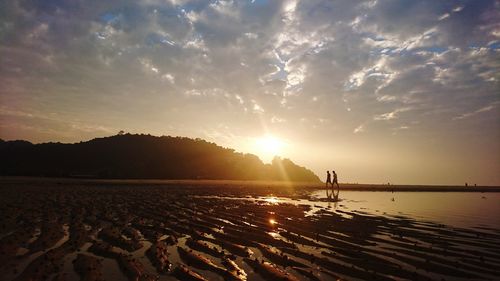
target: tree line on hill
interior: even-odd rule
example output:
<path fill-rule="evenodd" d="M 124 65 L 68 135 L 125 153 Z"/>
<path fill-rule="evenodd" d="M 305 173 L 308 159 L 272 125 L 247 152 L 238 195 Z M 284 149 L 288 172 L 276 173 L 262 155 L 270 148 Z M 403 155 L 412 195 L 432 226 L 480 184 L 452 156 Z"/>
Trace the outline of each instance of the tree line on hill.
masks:
<path fill-rule="evenodd" d="M 298 166 L 290 160 L 277 157 L 269 164 L 265 164 L 255 155 L 235 152 L 233 149 L 225 148 L 201 139 L 193 139 L 182 137 L 163 136 L 159 137 L 141 134 L 119 134 L 111 137 L 98 138 L 88 141 L 71 144 L 57 143 L 51 143 L 33 144 L 27 141 L 6 141 L 0 140 L 0 175 L 9 176 L 83 177 L 96 178 L 158 179 L 202 179 L 235 180 L 283 180 L 316 182 L 320 180 L 313 172 L 304 167 Z"/>

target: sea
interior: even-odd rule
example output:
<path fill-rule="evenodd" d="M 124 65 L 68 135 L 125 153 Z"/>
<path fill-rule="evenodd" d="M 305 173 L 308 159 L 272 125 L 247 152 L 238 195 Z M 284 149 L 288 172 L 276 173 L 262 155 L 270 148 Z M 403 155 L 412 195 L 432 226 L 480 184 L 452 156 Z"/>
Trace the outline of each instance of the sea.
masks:
<path fill-rule="evenodd" d="M 464 227 L 493 228 L 500 229 L 500 192 L 419 192 L 353 191 L 341 191 L 339 195 L 340 201 L 336 203 L 322 202 L 315 202 L 316 205 L 330 205 L 331 208 L 345 208 L 349 210 L 372 214 L 377 214 L 396 215 L 408 217 L 418 220 L 423 220 L 458 227 Z M 311 196 L 315 198 L 326 198 L 325 190 L 316 190 Z"/>

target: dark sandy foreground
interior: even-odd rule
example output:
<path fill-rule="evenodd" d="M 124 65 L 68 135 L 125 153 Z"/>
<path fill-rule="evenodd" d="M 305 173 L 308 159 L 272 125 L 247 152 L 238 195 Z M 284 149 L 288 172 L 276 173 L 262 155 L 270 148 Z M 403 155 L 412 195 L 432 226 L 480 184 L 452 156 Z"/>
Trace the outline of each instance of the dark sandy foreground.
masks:
<path fill-rule="evenodd" d="M 329 207 L 319 207 L 310 196 L 310 189 L 299 187 L 223 185 L 197 186 L 182 184 L 172 185 L 118 184 L 45 181 L 0 181 L 0 280 L 255 280 L 391 280 L 398 279 L 421 280 L 496 280 L 500 274 L 500 230 L 451 228 L 447 226 L 400 216 L 377 215 L 350 211 L 340 202 Z M 265 199 L 272 194 L 289 200 Z"/>

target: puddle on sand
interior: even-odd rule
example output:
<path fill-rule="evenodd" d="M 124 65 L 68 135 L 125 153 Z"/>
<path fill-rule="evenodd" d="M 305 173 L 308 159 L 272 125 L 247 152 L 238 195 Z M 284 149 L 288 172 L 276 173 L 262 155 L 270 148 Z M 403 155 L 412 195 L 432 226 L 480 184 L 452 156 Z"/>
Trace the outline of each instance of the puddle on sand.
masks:
<path fill-rule="evenodd" d="M 28 256 L 17 256 L 20 260 L 16 265 L 14 269 L 4 276 L 5 280 L 12 280 L 19 276 L 31 262 L 45 253 L 51 250 L 59 247 L 67 241 L 69 240 L 69 227 L 66 223 L 61 227 L 63 227 L 64 234 L 62 238 L 51 247 L 44 250 L 33 253 Z M 38 231 L 36 236 L 37 238 L 40 234 Z M 29 252 L 30 251 L 25 251 L 25 254 Z M 29 239 L 34 241 L 37 239 Z"/>
<path fill-rule="evenodd" d="M 80 249 L 79 253 L 91 256 L 97 258 L 102 261 L 102 272 L 104 280 L 128 280 L 126 276 L 119 268 L 119 266 L 116 260 L 109 258 L 99 256 L 87 251 L 93 243 L 87 241 Z M 72 262 L 76 257 L 76 253 L 73 253 L 75 257 L 65 260 L 65 271 L 74 271 Z M 78 279 L 67 279 L 70 280 L 80 280 L 80 277 L 78 275 Z"/>
<path fill-rule="evenodd" d="M 185 243 L 186 243 L 187 237 L 183 237 L 178 239 L 178 241 L 177 245 L 172 246 L 168 246 L 168 250 L 170 261 L 173 265 L 173 269 L 179 265 L 180 264 L 185 264 L 180 257 L 178 252 L 177 250 L 177 246 L 188 248 Z M 198 273 L 209 280 L 224 280 L 221 276 L 210 271 L 198 269 L 193 267 L 189 268 Z M 173 280 L 177 280 L 175 277 Z"/>
<path fill-rule="evenodd" d="M 73 253 L 66 255 L 63 260 L 63 267 L 61 271 L 62 274 L 64 274 L 67 280 L 79 280 L 80 276 L 75 272 L 73 265 L 73 263 L 77 256 L 80 252 L 73 252 Z"/>

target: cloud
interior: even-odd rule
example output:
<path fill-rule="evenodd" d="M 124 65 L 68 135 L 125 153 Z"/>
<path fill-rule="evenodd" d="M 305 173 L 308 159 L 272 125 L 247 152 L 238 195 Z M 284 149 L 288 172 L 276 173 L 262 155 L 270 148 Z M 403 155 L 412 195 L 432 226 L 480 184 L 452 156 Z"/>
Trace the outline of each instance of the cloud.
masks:
<path fill-rule="evenodd" d="M 75 134 L 79 136 L 102 136 L 116 133 L 119 129 L 103 125 L 83 122 L 72 116 L 62 116 L 59 114 L 51 114 L 35 111 L 12 110 L 0 105 L 0 128 L 6 132 L 25 132 L 29 133 L 35 131 L 40 136 L 35 140 L 51 141 L 55 141 L 52 139 L 55 135 L 59 140 L 71 140 Z"/>
<path fill-rule="evenodd" d="M 364 129 L 364 125 L 359 125 L 359 126 L 355 128 L 353 132 L 356 134 L 359 133 L 364 132 L 365 128 Z"/>
<path fill-rule="evenodd" d="M 482 123 L 481 138 L 494 139 L 499 120 L 498 93 L 500 79 L 499 44 L 500 40 L 499 3 L 493 0 L 437 1 L 204 1 L 200 0 L 96 1 L 29 1 L 13 0 L 5 2 L 0 13 L 0 103 L 13 112 L 56 114 L 73 118 L 89 126 L 126 129 L 119 124 L 127 124 L 131 131 L 174 133 L 219 130 L 210 126 L 231 121 L 236 135 L 254 134 L 267 128 L 302 139 L 308 138 L 321 142 L 330 135 L 352 136 L 353 132 L 366 137 L 373 132 L 390 135 L 397 127 L 398 135 L 413 134 L 440 136 L 458 134 L 465 131 L 476 132 Z M 9 120 L 22 120 L 23 116 L 10 115 Z M 476 125 L 455 121 L 467 119 Z"/>
<path fill-rule="evenodd" d="M 398 108 L 396 110 L 378 115 L 374 116 L 373 120 L 376 121 L 383 121 L 397 119 L 399 114 L 399 113 L 404 112 L 410 110 L 410 108 Z"/>
<path fill-rule="evenodd" d="M 453 118 L 453 120 L 459 120 L 468 118 L 483 112 L 487 112 L 492 110 L 496 108 L 500 103 L 500 102 L 495 102 L 491 104 L 478 109 L 474 111 L 462 114 Z"/>

